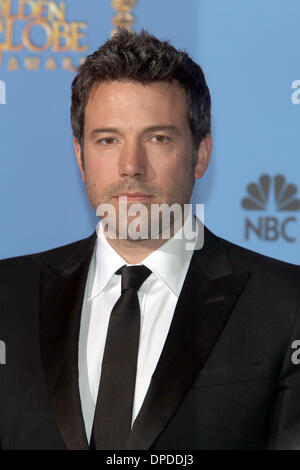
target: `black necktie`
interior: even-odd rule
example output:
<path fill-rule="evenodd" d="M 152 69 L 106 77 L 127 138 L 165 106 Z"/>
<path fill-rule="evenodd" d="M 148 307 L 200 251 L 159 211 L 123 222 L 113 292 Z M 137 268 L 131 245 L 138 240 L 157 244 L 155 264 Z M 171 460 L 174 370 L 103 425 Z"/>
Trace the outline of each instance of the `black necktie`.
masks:
<path fill-rule="evenodd" d="M 130 433 L 131 427 L 133 403 L 135 388 L 136 373 L 140 331 L 140 311 L 137 291 L 152 272 L 144 266 L 124 266 L 115 273 L 121 275 L 121 295 L 113 308 L 110 317 L 103 358 L 101 375 L 94 419 L 90 449 L 119 450 L 123 449 Z"/>

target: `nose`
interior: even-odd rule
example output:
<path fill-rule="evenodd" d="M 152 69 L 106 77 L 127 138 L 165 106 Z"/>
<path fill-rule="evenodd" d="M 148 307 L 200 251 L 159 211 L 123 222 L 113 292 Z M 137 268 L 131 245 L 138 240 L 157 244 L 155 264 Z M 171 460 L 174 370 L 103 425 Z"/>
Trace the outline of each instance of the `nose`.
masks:
<path fill-rule="evenodd" d="M 147 158 L 144 147 L 136 142 L 126 144 L 122 150 L 121 154 L 119 156 L 119 172 L 120 176 L 127 177 L 136 177 L 145 178 L 147 171 Z"/>

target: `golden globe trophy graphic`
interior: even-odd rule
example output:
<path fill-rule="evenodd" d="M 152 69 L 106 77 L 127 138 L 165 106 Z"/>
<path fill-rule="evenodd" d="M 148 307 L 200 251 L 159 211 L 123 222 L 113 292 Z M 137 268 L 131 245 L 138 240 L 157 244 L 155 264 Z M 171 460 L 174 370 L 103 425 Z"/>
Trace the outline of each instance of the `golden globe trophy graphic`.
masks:
<path fill-rule="evenodd" d="M 136 17 L 130 11 L 136 6 L 137 0 L 112 0 L 112 6 L 118 13 L 112 18 L 112 22 L 115 27 L 112 31 L 112 35 L 116 34 L 118 28 L 123 28 L 129 31 L 133 31 L 133 25 L 135 21 Z"/>

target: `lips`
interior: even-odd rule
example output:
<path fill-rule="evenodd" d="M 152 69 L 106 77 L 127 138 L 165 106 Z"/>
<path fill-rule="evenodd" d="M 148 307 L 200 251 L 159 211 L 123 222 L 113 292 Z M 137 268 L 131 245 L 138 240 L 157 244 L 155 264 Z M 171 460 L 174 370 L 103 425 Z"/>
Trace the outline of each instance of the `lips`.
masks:
<path fill-rule="evenodd" d="M 153 196 L 147 194 L 142 192 L 134 192 L 130 193 L 123 193 L 113 197 L 116 199 L 118 199 L 121 197 L 126 197 L 128 201 L 134 201 L 147 200 L 153 197 Z"/>
<path fill-rule="evenodd" d="M 153 196 L 140 192 L 134 192 L 132 193 L 124 193 L 117 196 L 118 197 L 151 197 Z"/>

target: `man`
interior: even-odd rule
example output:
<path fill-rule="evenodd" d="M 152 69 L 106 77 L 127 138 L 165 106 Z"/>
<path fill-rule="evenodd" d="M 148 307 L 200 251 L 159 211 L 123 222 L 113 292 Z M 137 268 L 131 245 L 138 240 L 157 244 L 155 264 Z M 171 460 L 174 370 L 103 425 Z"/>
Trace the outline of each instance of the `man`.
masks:
<path fill-rule="evenodd" d="M 0 263 L 0 337 L 6 343 L 7 361 L 0 368 L 0 436 L 3 449 L 235 449 L 296 448 L 300 447 L 300 373 L 295 346 L 300 338 L 300 268 L 246 250 L 216 236 L 205 228 L 203 248 L 187 249 L 186 225 L 192 216 L 171 218 L 168 226 L 163 226 L 162 215 L 155 219 L 150 210 L 155 204 L 182 207 L 189 202 L 195 179 L 202 177 L 208 165 L 212 146 L 210 131 L 210 96 L 201 68 L 184 53 L 144 32 L 137 34 L 120 31 L 82 64 L 72 86 L 71 118 L 77 162 L 91 203 L 97 212 L 100 207 L 113 208 L 116 216 L 114 229 L 99 222 L 95 233 L 83 240 L 42 253 L 5 260 Z M 120 237 L 122 230 L 135 220 L 131 209 L 137 202 L 147 210 L 137 227 L 145 235 Z M 124 197 L 127 203 L 126 216 L 119 217 Z M 158 222 L 154 237 L 148 227 Z M 202 225 L 197 221 L 197 237 L 201 235 Z M 163 235 L 169 226 L 171 236 L 166 240 Z"/>

